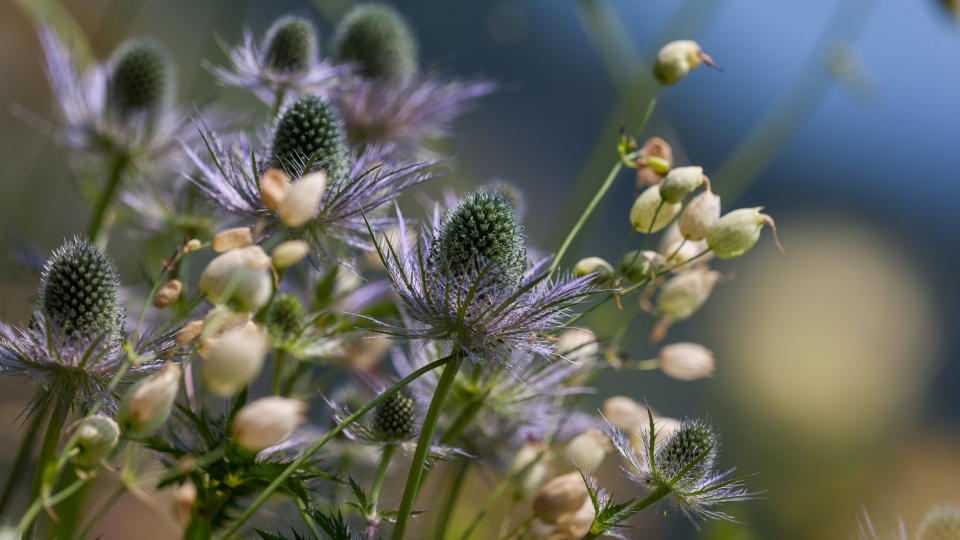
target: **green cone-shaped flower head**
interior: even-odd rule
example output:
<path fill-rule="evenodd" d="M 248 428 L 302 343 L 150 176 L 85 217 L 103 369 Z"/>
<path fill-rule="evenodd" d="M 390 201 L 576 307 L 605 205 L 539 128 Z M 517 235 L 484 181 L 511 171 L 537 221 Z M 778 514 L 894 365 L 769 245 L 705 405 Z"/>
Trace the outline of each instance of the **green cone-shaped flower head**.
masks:
<path fill-rule="evenodd" d="M 390 6 L 378 3 L 356 5 L 338 24 L 334 40 L 336 58 L 341 62 L 348 62 L 357 64 L 362 74 L 371 78 L 390 80 L 406 80 L 413 76 L 418 68 L 418 45 L 412 30 L 400 14 Z"/>
<path fill-rule="evenodd" d="M 349 166 L 349 158 L 346 146 L 343 125 L 337 112 L 327 103 L 315 96 L 302 96 L 283 111 L 278 120 L 273 136 L 272 155 L 274 167 L 283 169 L 292 176 L 299 174 L 303 165 L 312 160 L 318 168 L 324 170 L 332 182 L 344 176 Z"/>
<path fill-rule="evenodd" d="M 318 55 L 317 32 L 313 24 L 306 18 L 297 16 L 285 16 L 276 20 L 271 26 L 266 35 L 265 51 L 267 63 L 271 69 L 279 73 L 293 73 L 305 71 L 316 61 Z"/>
<path fill-rule="evenodd" d="M 113 337 L 120 333 L 121 309 L 119 295 L 120 283 L 115 265 L 105 252 L 85 239 L 74 238 L 55 251 L 45 266 L 39 292 L 39 306 L 49 322 L 71 335 L 96 336 L 107 334 Z"/>
<path fill-rule="evenodd" d="M 271 334 L 282 339 L 292 336 L 298 332 L 301 328 L 304 316 L 304 307 L 300 300 L 294 295 L 284 293 L 276 296 L 270 311 L 268 326 Z"/>
<path fill-rule="evenodd" d="M 461 200 L 454 210 L 445 217 L 437 237 L 431 246 L 429 265 L 432 270 L 442 273 L 448 271 L 454 275 L 465 275 L 471 267 L 484 268 L 492 264 L 490 271 L 495 272 L 497 283 L 514 287 L 519 285 L 526 267 L 525 237 L 517 215 L 507 198 L 499 192 L 489 192 L 481 189 Z"/>
<path fill-rule="evenodd" d="M 398 440 L 407 439 L 413 436 L 415 430 L 416 414 L 416 404 L 413 398 L 404 392 L 400 391 L 388 397 L 378 405 L 375 411 L 372 428 L 377 434 L 386 438 Z"/>
<path fill-rule="evenodd" d="M 952 505 L 944 505 L 933 510 L 927 515 L 918 530 L 916 537 L 917 540 L 960 540 L 960 508 Z"/>
<path fill-rule="evenodd" d="M 173 65 L 165 49 L 156 41 L 148 39 L 139 39 L 129 41 L 119 47 L 114 56 L 108 89 L 110 102 L 117 112 L 122 116 L 141 111 L 152 113 L 161 108 L 167 99 L 173 75 Z"/>
<path fill-rule="evenodd" d="M 718 449 L 719 439 L 710 424 L 703 419 L 685 420 L 674 434 L 666 441 L 658 456 L 658 466 L 664 475 L 671 479 L 681 473 L 685 476 L 698 476 L 712 469 L 715 461 Z M 689 467 L 688 471 L 682 472 Z"/>

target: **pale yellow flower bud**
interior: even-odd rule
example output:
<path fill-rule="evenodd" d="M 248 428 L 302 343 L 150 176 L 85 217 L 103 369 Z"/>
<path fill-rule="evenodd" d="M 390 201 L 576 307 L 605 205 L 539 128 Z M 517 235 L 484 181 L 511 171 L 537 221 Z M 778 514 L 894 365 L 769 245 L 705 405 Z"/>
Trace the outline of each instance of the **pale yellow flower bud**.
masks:
<path fill-rule="evenodd" d="M 646 250 L 640 253 L 635 249 L 624 254 L 619 263 L 618 270 L 628 281 L 639 282 L 650 277 L 652 272 L 664 262 L 664 257 L 655 252 Z"/>
<path fill-rule="evenodd" d="M 186 244 L 185 249 L 185 253 L 189 253 L 198 249 L 202 246 L 202 242 L 198 239 L 190 239 Z"/>
<path fill-rule="evenodd" d="M 271 251 L 271 259 L 274 267 L 278 269 L 284 269 L 299 263 L 305 259 L 310 253 L 310 247 L 308 243 L 302 240 L 289 240 L 280 244 Z"/>
<path fill-rule="evenodd" d="M 197 340 L 201 335 L 203 330 L 204 324 L 204 320 L 196 320 L 188 323 L 179 330 L 175 336 L 175 341 L 181 345 L 195 344 Z"/>
<path fill-rule="evenodd" d="M 783 251 L 776 236 L 776 228 L 773 219 L 769 216 L 760 212 L 762 206 L 757 208 L 741 209 L 735 210 L 723 216 L 707 230 L 706 237 L 708 244 L 719 259 L 728 259 L 738 257 L 754 246 L 760 237 L 761 230 L 764 224 L 769 225 L 773 228 L 776 245 Z"/>
<path fill-rule="evenodd" d="M 279 208 L 281 203 L 285 198 L 291 186 L 291 181 L 284 171 L 277 169 L 268 169 L 260 179 L 261 198 L 265 207 L 276 212 Z"/>
<path fill-rule="evenodd" d="M 241 329 L 204 342 L 201 352 L 204 359 L 200 367 L 201 378 L 212 393 L 222 397 L 229 397 L 242 389 L 260 373 L 269 349 L 267 337 L 261 329 L 251 322 Z"/>
<path fill-rule="evenodd" d="M 177 279 L 173 279 L 161 286 L 157 291 L 153 300 L 153 305 L 158 308 L 161 309 L 165 308 L 178 299 L 182 291 L 182 282 Z"/>
<path fill-rule="evenodd" d="M 241 446 L 253 452 L 258 452 L 282 442 L 290 437 L 298 427 L 306 422 L 307 404 L 298 400 L 272 396 L 256 400 L 246 405 L 239 410 L 234 418 L 233 429 L 236 442 Z"/>
<path fill-rule="evenodd" d="M 563 458 L 568 461 L 572 461 L 579 469 L 589 472 L 594 472 L 601 466 L 607 453 L 611 450 L 609 438 L 600 429 L 590 428 L 569 441 L 563 451 Z"/>
<path fill-rule="evenodd" d="M 678 380 L 689 381 L 712 376 L 715 370 L 715 363 L 712 351 L 701 345 L 693 343 L 678 343 L 665 346 L 660 350 L 657 359 L 657 363 L 663 373 Z"/>
<path fill-rule="evenodd" d="M 674 321 L 687 319 L 700 309 L 709 297 L 714 286 L 720 278 L 720 274 L 705 267 L 698 267 L 691 270 L 681 273 L 664 284 L 657 299 L 657 306 L 659 314 Z"/>
<path fill-rule="evenodd" d="M 601 408 L 601 413 L 608 422 L 615 427 L 622 430 L 628 430 L 633 429 L 638 423 L 647 419 L 647 407 L 638 403 L 632 399 L 624 396 L 614 396 L 604 401 Z"/>
<path fill-rule="evenodd" d="M 119 427 L 113 419 L 102 416 L 94 416 L 78 420 L 66 429 L 66 435 L 68 439 L 78 432 L 76 444 L 77 453 L 71 456 L 70 461 L 83 470 L 95 469 L 100 466 L 102 462 L 116 446 L 118 441 L 120 432 Z"/>
<path fill-rule="evenodd" d="M 669 86 L 674 84 L 686 76 L 689 71 L 696 68 L 702 63 L 713 66 L 712 59 L 702 52 L 701 48 L 695 41 L 685 40 L 680 40 L 669 43 L 660 49 L 654 65 L 654 76 L 661 84 Z"/>
<path fill-rule="evenodd" d="M 182 369 L 179 364 L 168 363 L 157 372 L 141 380 L 127 391 L 120 405 L 118 412 L 118 422 L 124 433 L 135 438 L 143 437 L 150 434 L 162 425 L 170 415 L 171 409 L 179 390 Z"/>
<path fill-rule="evenodd" d="M 173 488 L 172 493 L 174 504 L 174 512 L 176 517 L 184 527 L 189 526 L 192 518 L 192 512 L 197 496 L 197 489 L 195 485 L 192 481 L 187 481 L 181 485 Z"/>
<path fill-rule="evenodd" d="M 537 494 L 532 504 L 534 514 L 545 523 L 556 523 L 557 519 L 563 515 L 577 511 L 588 498 L 588 491 L 580 472 L 572 472 L 557 477 L 544 484 Z"/>
<path fill-rule="evenodd" d="M 705 238 L 708 229 L 719 220 L 721 209 L 720 197 L 712 193 L 709 184 L 706 189 L 691 199 L 681 214 L 678 222 L 679 230 L 682 236 L 689 240 L 701 240 Z"/>
<path fill-rule="evenodd" d="M 201 347 L 200 352 L 202 356 L 205 349 L 209 348 L 211 343 L 227 334 L 238 330 L 251 323 L 252 313 L 248 312 L 235 312 L 225 306 L 217 306 L 205 316 L 202 322 Z"/>
<path fill-rule="evenodd" d="M 232 305 L 237 311 L 256 311 L 269 301 L 273 286 L 273 279 L 270 269 L 271 261 L 261 247 L 255 245 L 229 251 L 218 256 L 211 261 L 200 276 L 199 289 L 214 303 Z"/>
<path fill-rule="evenodd" d="M 603 259 L 598 257 L 589 257 L 581 260 L 573 267 L 572 273 L 574 277 L 581 277 L 596 274 L 594 283 L 600 285 L 607 282 L 612 278 L 614 273 L 613 268 L 610 264 Z"/>
<path fill-rule="evenodd" d="M 683 206 L 679 203 L 667 203 L 661 198 L 659 186 L 651 186 L 644 191 L 635 201 L 630 211 L 630 221 L 635 230 L 642 233 L 651 232 L 658 232 L 668 225 L 680 211 Z"/>
<path fill-rule="evenodd" d="M 212 249 L 218 253 L 223 253 L 232 250 L 250 246 L 253 242 L 252 229 L 249 227 L 239 227 L 222 231 L 214 235 L 212 242 Z"/>
<path fill-rule="evenodd" d="M 557 519 L 555 533 L 550 540 L 579 540 L 590 531 L 590 529 L 596 516 L 596 510 L 589 496 L 575 512 L 564 514 Z"/>
<path fill-rule="evenodd" d="M 319 213 L 319 205 L 327 184 L 327 174 L 320 170 L 303 177 L 291 186 L 278 208 L 278 213 L 281 221 L 286 225 L 293 228 L 298 228 L 302 226 Z"/>
<path fill-rule="evenodd" d="M 687 194 L 692 192 L 703 184 L 704 180 L 703 171 L 702 167 L 696 166 L 688 166 L 675 168 L 669 171 L 659 185 L 659 192 L 662 199 L 668 203 L 679 203 L 684 199 Z"/>
<path fill-rule="evenodd" d="M 516 481 L 514 493 L 515 500 L 520 501 L 527 500 L 534 496 L 546 481 L 549 469 L 545 459 L 541 455 L 545 450 L 540 444 L 528 443 L 519 449 L 511 464 L 510 473 L 517 473 L 527 467 L 527 469 Z M 539 456 L 540 460 L 530 466 Z"/>

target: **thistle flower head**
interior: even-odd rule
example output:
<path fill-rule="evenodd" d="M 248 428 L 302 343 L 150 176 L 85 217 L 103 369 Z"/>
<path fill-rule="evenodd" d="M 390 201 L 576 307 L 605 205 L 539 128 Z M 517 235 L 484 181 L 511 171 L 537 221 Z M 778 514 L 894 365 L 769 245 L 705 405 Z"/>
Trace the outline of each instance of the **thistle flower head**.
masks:
<path fill-rule="evenodd" d="M 315 27 L 307 18 L 296 16 L 284 16 L 276 20 L 267 32 L 265 43 L 265 58 L 268 65 L 277 73 L 293 73 L 306 71 L 317 62 L 318 53 L 317 32 Z"/>
<path fill-rule="evenodd" d="M 657 457 L 658 468 L 665 477 L 672 478 L 680 478 L 685 475 L 700 476 L 712 469 L 715 463 L 719 445 L 719 438 L 709 423 L 700 419 L 694 419 L 683 422 L 678 430 L 670 436 Z"/>
<path fill-rule="evenodd" d="M 331 179 L 341 179 L 349 169 L 349 157 L 346 147 L 344 131 L 339 116 L 331 105 L 316 96 L 302 96 L 282 111 L 274 130 L 271 152 L 274 167 L 283 169 L 291 176 L 300 169 L 304 172 L 311 172 L 303 169 L 306 164 L 312 163 L 327 173 Z"/>
<path fill-rule="evenodd" d="M 411 437 L 415 430 L 417 409 L 415 400 L 404 392 L 400 391 L 388 397 L 378 405 L 375 411 L 372 427 L 374 431 L 388 438 L 407 439 Z"/>
<path fill-rule="evenodd" d="M 59 327 L 68 335 L 78 334 L 89 337 L 104 335 L 113 338 L 119 335 L 122 318 L 122 313 L 119 295 L 120 285 L 118 274 L 113 262 L 101 249 L 87 240 L 75 237 L 56 250 L 45 265 L 39 292 L 39 306 L 49 321 Z"/>
<path fill-rule="evenodd" d="M 355 63 L 363 75 L 370 78 L 389 80 L 407 80 L 418 70 L 418 45 L 412 30 L 400 14 L 390 6 L 379 3 L 359 4 L 345 15 L 338 25 L 334 39 L 335 54 L 341 63 Z"/>
<path fill-rule="evenodd" d="M 303 304 L 294 294 L 283 293 L 276 296 L 270 309 L 268 324 L 268 328 L 272 337 L 276 337 L 281 339 L 290 337 L 297 333 L 301 330 L 305 314 Z"/>
<path fill-rule="evenodd" d="M 140 112 L 151 114 L 159 110 L 167 101 L 173 75 L 173 65 L 166 50 L 156 41 L 149 39 L 135 39 L 121 45 L 115 53 L 112 63 L 112 68 L 109 79 L 108 96 L 110 103 L 121 117 Z"/>

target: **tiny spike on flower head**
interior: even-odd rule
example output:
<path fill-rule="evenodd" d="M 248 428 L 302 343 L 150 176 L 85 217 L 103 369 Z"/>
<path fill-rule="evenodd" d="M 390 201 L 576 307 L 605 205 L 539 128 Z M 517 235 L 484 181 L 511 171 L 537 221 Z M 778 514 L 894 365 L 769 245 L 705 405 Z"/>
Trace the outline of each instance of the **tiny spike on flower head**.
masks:
<path fill-rule="evenodd" d="M 315 27 L 307 18 L 296 16 L 285 16 L 276 20 L 267 32 L 265 47 L 266 60 L 271 69 L 279 73 L 291 73 L 305 71 L 317 62 L 318 52 L 317 32 Z"/>
<path fill-rule="evenodd" d="M 362 74 L 370 78 L 390 80 L 406 80 L 413 76 L 418 69 L 418 45 L 412 30 L 400 14 L 387 4 L 371 3 L 358 5 L 345 15 L 337 27 L 335 38 L 335 54 L 340 62 L 352 62 L 357 64 Z"/>
<path fill-rule="evenodd" d="M 39 302 L 41 310 L 50 321 L 61 328 L 68 334 L 77 334 L 88 336 L 107 334 L 114 336 L 119 335 L 122 316 L 119 296 L 120 284 L 117 271 L 112 260 L 98 247 L 85 239 L 75 238 L 57 249 L 46 263 L 39 292 Z"/>
<path fill-rule="evenodd" d="M 348 170 L 350 166 L 343 127 L 338 114 L 329 104 L 315 96 L 303 96 L 282 111 L 273 134 L 271 153 L 274 167 L 284 169 L 287 173 L 292 175 L 300 169 L 299 165 L 313 161 L 326 172 L 332 181 L 339 180 Z"/>
<path fill-rule="evenodd" d="M 718 452 L 719 438 L 710 424 L 702 419 L 694 419 L 683 422 L 680 427 L 664 444 L 663 448 L 658 457 L 658 467 L 662 474 L 672 478 L 684 475 L 701 475 L 712 469 Z"/>
<path fill-rule="evenodd" d="M 121 46 L 114 55 L 113 66 L 110 76 L 108 93 L 111 104 L 122 117 L 132 113 L 141 112 L 153 113 L 162 107 L 168 96 L 173 74 L 173 65 L 165 49 L 155 41 L 147 39 L 131 40 Z"/>
<path fill-rule="evenodd" d="M 943 505 L 933 510 L 925 517 L 918 530 L 916 537 L 917 540 L 955 540 L 960 539 L 960 508 L 952 505 Z"/>
<path fill-rule="evenodd" d="M 390 396 L 377 406 L 372 425 L 373 430 L 382 436 L 393 439 L 403 440 L 409 438 L 414 434 L 416 427 L 416 401 L 406 393 L 401 391 Z"/>

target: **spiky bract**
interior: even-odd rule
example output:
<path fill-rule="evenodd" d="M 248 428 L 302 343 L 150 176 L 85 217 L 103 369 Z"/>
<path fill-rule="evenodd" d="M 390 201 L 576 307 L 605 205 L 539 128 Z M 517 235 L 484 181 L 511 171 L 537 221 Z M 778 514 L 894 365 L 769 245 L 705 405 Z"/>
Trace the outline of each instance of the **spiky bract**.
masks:
<path fill-rule="evenodd" d="M 163 106 L 168 97 L 173 70 L 173 65 L 165 49 L 156 41 L 149 39 L 139 39 L 129 41 L 120 47 L 115 54 L 108 87 L 108 96 L 113 107 L 122 116 L 140 112 L 153 113 Z"/>
<path fill-rule="evenodd" d="M 119 294 L 120 284 L 116 268 L 110 257 L 98 247 L 87 240 L 75 237 L 56 250 L 45 265 L 39 292 L 39 305 L 48 320 L 69 335 L 81 335 L 89 337 L 105 336 L 111 340 L 119 334 L 122 318 Z"/>
<path fill-rule="evenodd" d="M 265 59 L 270 68 L 279 73 L 293 73 L 307 71 L 317 60 L 318 53 L 317 32 L 313 24 L 306 18 L 297 16 L 285 16 L 276 20 L 267 32 L 265 46 Z"/>
<path fill-rule="evenodd" d="M 332 181 L 342 178 L 349 168 L 349 155 L 346 148 L 344 131 L 338 114 L 329 104 L 316 96 L 303 96 L 282 111 L 274 131 L 271 152 L 274 167 L 283 169 L 292 176 L 304 172 L 303 167 L 309 163 L 316 164 L 309 169 L 317 168 L 324 170 Z"/>
<path fill-rule="evenodd" d="M 375 431 L 388 438 L 407 439 L 415 433 L 417 408 L 415 401 L 404 392 L 400 391 L 388 397 L 378 405 L 375 411 L 372 427 Z"/>
<path fill-rule="evenodd" d="M 334 48 L 338 61 L 355 63 L 362 74 L 369 78 L 389 80 L 407 80 L 418 70 L 418 45 L 412 30 L 400 14 L 390 6 L 379 3 L 359 4 L 345 15 L 338 25 L 334 39 Z"/>

